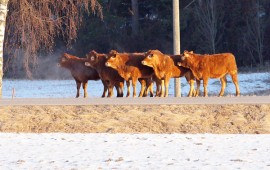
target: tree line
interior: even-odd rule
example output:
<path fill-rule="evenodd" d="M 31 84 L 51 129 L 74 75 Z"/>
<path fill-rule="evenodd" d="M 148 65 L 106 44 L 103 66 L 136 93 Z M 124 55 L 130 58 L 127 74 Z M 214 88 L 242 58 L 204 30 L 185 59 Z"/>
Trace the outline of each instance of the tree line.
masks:
<path fill-rule="evenodd" d="M 173 48 L 172 0 L 157 0 L 153 1 L 143 0 L 106 0 L 90 1 L 97 3 L 90 5 L 88 0 L 72 1 L 54 1 L 56 4 L 49 4 L 54 0 L 18 0 L 26 4 L 20 6 L 15 0 L 13 4 L 10 4 L 9 13 L 7 17 L 7 29 L 8 35 L 6 35 L 4 57 L 4 70 L 7 77 L 16 75 L 23 71 L 30 75 L 37 67 L 39 59 L 46 57 L 57 61 L 57 55 L 53 55 L 59 49 L 63 52 L 69 52 L 78 56 L 85 56 L 86 53 L 93 49 L 101 53 L 106 53 L 113 49 L 122 52 L 142 52 L 151 49 L 158 49 L 164 53 L 173 54 Z M 181 50 L 192 50 L 197 53 L 206 53 L 211 54 L 215 53 L 230 52 L 236 56 L 237 63 L 239 67 L 248 67 L 269 66 L 270 58 L 270 54 L 267 48 L 270 44 L 269 30 L 270 26 L 270 0 L 180 0 L 180 14 Z M 16 24 L 20 18 L 20 25 Z M 34 35 L 30 33 L 37 31 Z M 81 9 L 87 5 L 87 8 Z M 48 56 L 48 51 L 51 52 Z"/>

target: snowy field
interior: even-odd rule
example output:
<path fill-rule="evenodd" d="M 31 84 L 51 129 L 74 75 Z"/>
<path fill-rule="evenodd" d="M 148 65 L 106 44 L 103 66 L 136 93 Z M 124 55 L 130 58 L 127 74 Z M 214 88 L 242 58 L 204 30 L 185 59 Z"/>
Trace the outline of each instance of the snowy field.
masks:
<path fill-rule="evenodd" d="M 176 134 L 60 134 L 18 134 L 2 133 L 0 136 L 0 169 L 126 169 L 186 169 L 207 169 L 211 170 L 218 169 L 247 169 L 251 170 L 270 169 L 270 135 L 225 135 L 203 134 L 192 135 Z"/>
<path fill-rule="evenodd" d="M 14 133 L 0 133 L 0 170 L 11 169 L 96 169 L 185 169 L 257 169 L 270 169 L 270 135 L 258 135 L 254 134 L 250 135 L 241 134 L 233 135 L 197 134 L 193 135 L 189 134 L 101 134 L 97 133 L 91 134 L 70 134 L 56 133 L 36 134 Z M 76 92 L 75 84 L 75 80 L 9 80 L 5 79 L 3 83 L 3 98 L 11 98 L 13 87 L 15 90 L 15 97 L 20 98 L 63 98 L 74 97 Z M 254 73 L 250 74 L 239 74 L 239 81 L 241 93 L 251 95 L 260 90 L 269 90 L 269 73 Z M 88 87 L 89 97 L 100 97 L 102 87 L 99 81 L 90 81 Z M 220 83 L 216 80 L 210 80 L 208 88 L 210 93 L 217 95 L 220 89 Z M 226 95 L 235 94 L 235 88 L 228 76 L 228 85 L 226 89 Z M 182 95 L 186 95 L 189 88 L 184 79 L 182 77 Z M 171 81 L 169 94 L 173 96 L 173 79 Z"/>
<path fill-rule="evenodd" d="M 3 98 L 11 98 L 12 94 L 12 89 L 15 89 L 15 97 L 20 98 L 66 98 L 75 97 L 76 93 L 76 84 L 74 80 L 18 80 L 4 79 L 3 84 Z M 240 90 L 242 95 L 252 95 L 257 91 L 270 89 L 270 73 L 256 73 L 242 74 L 240 73 L 238 77 L 239 81 Z M 103 86 L 101 81 L 89 81 L 88 86 L 88 91 L 89 97 L 100 97 L 102 94 Z M 208 87 L 209 94 L 217 96 L 219 93 L 221 87 L 219 79 L 210 79 Z M 235 95 L 235 87 L 231 80 L 231 76 L 227 76 L 227 86 L 225 89 L 225 95 Z M 181 78 L 181 84 L 182 96 L 187 96 L 189 89 L 189 85 L 185 79 L 186 78 Z M 169 89 L 169 95 L 173 97 L 174 91 L 174 79 L 171 79 Z M 137 87 L 137 94 L 139 94 L 140 86 L 138 82 Z M 83 91 L 81 87 L 80 95 L 83 96 Z M 203 86 L 201 81 L 201 92 L 203 92 Z M 126 87 L 124 90 L 124 94 L 126 94 Z M 116 94 L 116 90 L 114 93 Z"/>

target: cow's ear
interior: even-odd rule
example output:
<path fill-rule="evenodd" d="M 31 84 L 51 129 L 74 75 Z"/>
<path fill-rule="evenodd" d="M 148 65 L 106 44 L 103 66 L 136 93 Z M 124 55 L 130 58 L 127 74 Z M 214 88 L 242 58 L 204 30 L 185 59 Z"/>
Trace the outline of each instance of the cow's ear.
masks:
<path fill-rule="evenodd" d="M 183 54 L 184 55 L 188 55 L 189 53 L 186 49 Z"/>
<path fill-rule="evenodd" d="M 181 60 L 184 61 L 185 60 L 185 56 L 183 56 L 185 55 L 181 56 Z"/>
<path fill-rule="evenodd" d="M 188 53 L 193 54 L 193 51 L 191 51 Z"/>

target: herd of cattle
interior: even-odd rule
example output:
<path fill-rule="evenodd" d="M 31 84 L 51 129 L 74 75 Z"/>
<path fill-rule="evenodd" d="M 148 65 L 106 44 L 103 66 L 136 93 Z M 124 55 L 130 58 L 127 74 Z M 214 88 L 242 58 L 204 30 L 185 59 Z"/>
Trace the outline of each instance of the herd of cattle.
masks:
<path fill-rule="evenodd" d="M 164 54 L 158 50 L 150 50 L 144 53 L 120 53 L 114 50 L 112 50 L 107 54 L 98 53 L 93 50 L 87 54 L 85 58 L 81 58 L 65 53 L 61 57 L 58 64 L 60 66 L 69 69 L 76 82 L 77 88 L 77 93 L 76 97 L 79 97 L 79 93 L 81 85 L 82 84 L 84 91 L 84 97 L 87 97 L 87 88 L 88 80 L 101 80 L 104 87 L 102 97 L 105 97 L 107 92 L 107 97 L 113 97 L 113 89 L 115 86 L 117 93 L 117 97 L 123 97 L 124 84 L 126 81 L 127 91 L 126 96 L 130 96 L 130 82 L 132 83 L 133 91 L 133 97 L 137 97 L 136 90 L 136 84 L 139 80 L 141 87 L 139 97 L 143 97 L 148 96 L 149 92 L 151 97 L 155 96 L 160 97 L 167 97 L 168 95 L 169 82 L 171 78 L 185 77 L 190 86 L 188 97 L 200 96 L 200 80 L 203 80 L 204 96 L 208 96 L 207 86 L 209 78 L 219 78 L 221 82 L 221 90 L 218 96 L 222 96 L 227 83 L 225 75 L 230 74 L 233 82 L 236 88 L 236 96 L 240 96 L 237 74 L 237 67 L 234 55 L 230 53 L 225 53 L 209 55 L 209 54 L 202 55 L 193 53 L 193 51 L 184 51 L 184 53 L 179 55 L 172 55 Z M 153 88 L 154 82 L 156 85 L 156 90 L 155 95 Z M 196 81 L 196 89 L 193 87 Z"/>

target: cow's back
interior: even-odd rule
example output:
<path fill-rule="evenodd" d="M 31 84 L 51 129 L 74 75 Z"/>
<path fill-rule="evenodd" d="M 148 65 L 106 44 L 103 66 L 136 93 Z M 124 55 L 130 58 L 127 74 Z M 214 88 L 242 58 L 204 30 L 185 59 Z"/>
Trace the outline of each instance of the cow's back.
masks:
<path fill-rule="evenodd" d="M 144 53 L 130 53 L 129 56 L 129 58 L 127 62 L 126 61 L 126 66 L 132 66 L 138 68 L 138 72 L 139 70 L 143 76 L 143 77 L 147 77 L 153 75 L 154 73 L 154 72 L 153 68 L 146 66 L 142 65 L 142 61 L 143 61 L 145 57 Z"/>
<path fill-rule="evenodd" d="M 200 69 L 207 69 L 207 70 L 212 78 L 217 78 L 230 72 L 237 72 L 237 67 L 234 55 L 230 53 L 222 53 L 220 54 L 208 55 L 204 55 L 203 57 L 202 64 Z"/>
<path fill-rule="evenodd" d="M 97 71 L 94 69 L 90 67 L 85 66 L 85 63 L 87 60 L 80 58 L 82 59 L 73 60 L 71 64 L 72 65 L 72 69 L 70 69 L 71 73 L 74 78 L 74 79 L 78 80 L 82 82 L 88 80 L 99 80 L 100 78 Z"/>

